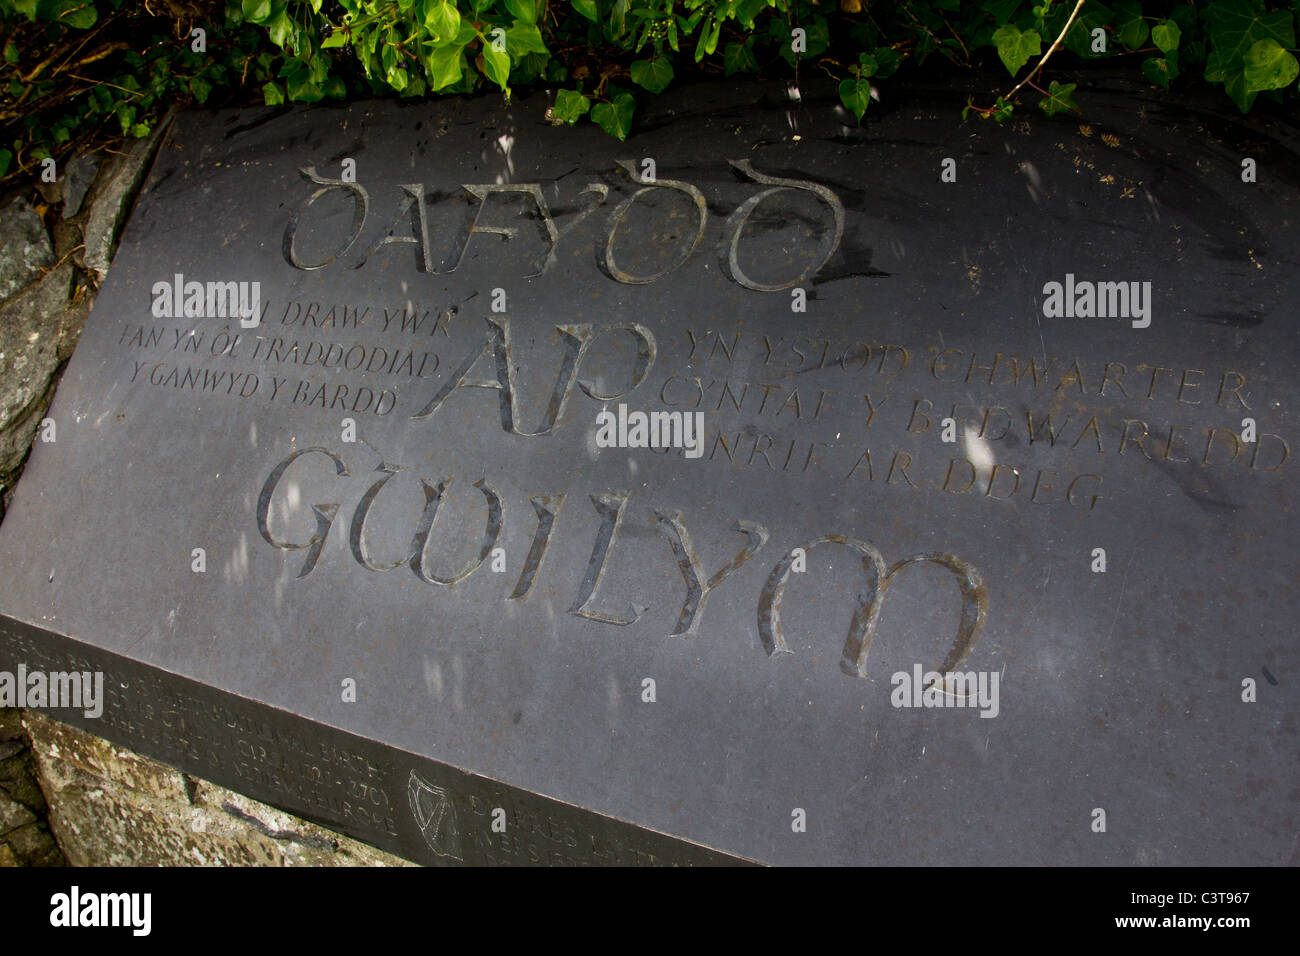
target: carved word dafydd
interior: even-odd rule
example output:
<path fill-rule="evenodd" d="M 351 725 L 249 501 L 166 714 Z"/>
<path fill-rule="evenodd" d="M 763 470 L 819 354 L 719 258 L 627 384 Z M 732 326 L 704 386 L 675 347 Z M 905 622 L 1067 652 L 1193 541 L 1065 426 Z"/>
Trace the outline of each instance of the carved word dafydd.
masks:
<path fill-rule="evenodd" d="M 401 184 L 396 214 L 390 226 L 367 248 L 358 245 L 371 214 L 371 194 L 361 183 L 322 177 L 311 164 L 299 170 L 304 178 L 318 187 L 299 204 L 287 223 L 282 244 L 283 257 L 292 267 L 306 271 L 322 269 L 360 250 L 360 255 L 351 268 L 359 269 L 392 246 L 415 246 L 417 270 L 429 275 L 448 275 L 460 268 L 475 236 L 497 236 L 506 241 L 520 236 L 520 227 L 482 223 L 485 211 L 508 197 L 531 206 L 530 214 L 547 249 L 529 278 L 546 273 L 555 262 L 557 249 L 564 237 L 608 200 L 609 186 L 590 182 L 579 195 L 593 197 L 562 230 L 556 223 L 540 184 L 461 184 L 475 207 L 469 223 L 437 223 L 437 231 L 431 232 L 431 207 L 451 198 L 442 193 L 431 193 L 422 183 Z M 819 183 L 767 175 L 754 169 L 749 160 L 732 160 L 729 165 L 752 183 L 766 187 L 746 198 L 724 222 L 725 263 L 730 278 L 743 287 L 760 292 L 775 292 L 798 286 L 813 277 L 838 249 L 845 229 L 845 209 L 836 194 Z M 640 187 L 613 210 L 597 248 L 599 262 L 609 277 L 623 284 L 646 284 L 658 281 L 684 265 L 696 251 L 704 237 L 710 214 L 706 197 L 696 186 L 683 181 L 661 178 L 645 182 L 638 177 L 634 162 L 622 160 L 616 166 Z M 832 226 L 820 239 L 821 255 L 796 274 L 779 281 L 764 281 L 743 271 L 740 251 L 746 223 L 758 207 L 775 195 L 789 191 L 809 193 L 829 209 Z M 616 251 L 617 237 L 645 234 L 638 222 L 643 197 L 659 189 L 681 194 L 689 200 L 696 220 L 671 264 L 657 272 L 633 274 L 620 264 Z M 346 235 L 328 237 L 333 251 L 317 261 L 305 261 L 299 250 L 299 235 L 319 198 L 336 191 L 352 204 L 352 222 Z M 446 229 L 459 229 L 464 236 L 451 264 L 435 262 L 431 238 L 450 234 Z"/>
<path fill-rule="evenodd" d="M 844 673 L 866 679 L 868 654 L 888 590 L 906 568 L 927 562 L 953 574 L 963 602 L 956 638 L 939 670 L 953 671 L 969 656 L 983 628 L 988 610 L 988 589 L 977 569 L 959 556 L 941 553 L 916 554 L 890 564 L 870 542 L 835 533 L 809 539 L 782 553 L 761 589 L 757 610 L 758 638 L 769 656 L 792 653 L 782 631 L 782 603 L 793 572 L 800 571 L 809 551 L 832 544 L 847 549 L 860 558 L 863 577 L 840 660 Z M 482 499 L 483 531 L 466 562 L 452 573 L 438 574 L 431 569 L 430 553 L 447 558 L 459 542 L 435 535 L 438 517 L 455 482 L 454 476 L 420 480 L 424 505 L 402 557 L 381 563 L 367 545 L 367 520 L 391 479 L 409 467 L 381 459 L 347 523 L 349 552 L 358 566 L 372 573 L 387 573 L 406 566 L 420 583 L 450 590 L 482 567 L 498 548 L 505 522 L 507 499 L 481 478 L 470 483 Z M 669 508 L 652 508 L 653 523 L 666 538 L 687 590 L 671 635 L 692 637 L 698 634 L 708 598 L 767 545 L 771 534 L 763 524 L 747 519 L 736 520 L 730 528 L 745 537 L 745 543 L 727 563 L 710 573 L 695 549 L 682 512 Z M 256 508 L 256 524 L 264 541 L 285 553 L 305 552 L 296 576 L 303 579 L 315 569 L 340 512 L 341 502 L 303 503 L 315 518 L 315 531 L 304 541 L 283 540 L 271 530 L 272 502 L 297 504 L 299 496 L 279 491 L 290 468 L 308 468 L 298 460 L 311 459 L 336 481 L 353 477 L 342 455 L 323 446 L 296 449 L 272 468 L 261 489 Z M 588 495 L 599 520 L 585 569 L 571 569 L 576 586 L 567 613 L 600 623 L 621 627 L 636 623 L 649 608 L 629 603 L 619 608 L 597 597 L 632 494 L 628 491 L 608 491 Z M 526 600 L 537 580 L 567 498 L 565 493 L 529 496 L 528 501 L 537 519 L 533 536 L 507 601 Z M 639 565 L 647 568 L 667 557 L 664 551 L 643 557 Z M 641 547 L 646 539 L 636 535 L 626 546 Z"/>

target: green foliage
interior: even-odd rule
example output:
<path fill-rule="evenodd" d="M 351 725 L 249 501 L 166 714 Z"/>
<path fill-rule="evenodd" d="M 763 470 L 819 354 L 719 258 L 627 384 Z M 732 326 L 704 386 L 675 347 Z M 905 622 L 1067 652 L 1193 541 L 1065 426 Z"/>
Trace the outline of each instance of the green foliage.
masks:
<path fill-rule="evenodd" d="M 1010 91 L 989 89 L 982 106 L 972 101 L 964 112 L 1003 121 L 1028 94 L 1048 116 L 1078 109 L 1075 84 L 1061 84 L 1045 73 L 1103 62 L 1134 70 L 1159 87 L 1202 80 L 1218 85 L 1245 112 L 1258 97 L 1295 102 L 1299 69 L 1295 32 L 1299 0 L 1109 0 L 1087 0 L 1076 13 L 1074 0 L 915 0 L 894 4 L 864 0 L 415 0 L 24 0 L 0 0 L 0 178 L 29 174 L 43 155 L 61 156 L 121 137 L 146 136 L 170 104 L 311 103 L 348 97 L 431 95 L 546 88 L 556 91 L 550 118 L 561 124 L 593 122 L 620 140 L 631 134 L 639 103 L 686 78 L 750 74 L 790 79 L 828 74 L 837 81 L 840 102 L 861 123 L 880 85 L 898 72 L 936 58 L 965 69 L 1001 63 L 1015 83 Z M 191 30 L 206 32 L 206 50 L 191 49 Z"/>
<path fill-rule="evenodd" d="M 1010 73 L 1014 75 L 1032 58 L 1041 53 L 1041 38 L 1037 31 L 1022 31 L 1012 22 L 1000 27 L 993 35 L 993 40 L 997 48 L 998 55 Z"/>
<path fill-rule="evenodd" d="M 1181 36 L 1181 31 L 1176 22 L 1168 19 L 1151 28 L 1151 39 L 1155 46 L 1163 53 L 1168 54 L 1177 51 Z"/>
<path fill-rule="evenodd" d="M 1131 50 L 1141 49 L 1150 37 L 1150 29 L 1142 13 L 1140 4 L 1135 0 L 1117 0 L 1114 9 L 1114 25 L 1116 35 L 1124 46 Z"/>
<path fill-rule="evenodd" d="M 619 92 L 614 95 L 612 102 L 597 103 L 591 110 L 591 118 L 603 129 L 620 140 L 624 140 L 630 131 L 635 107 L 635 99 L 630 93 Z"/>
<path fill-rule="evenodd" d="M 1273 90 L 1290 86 L 1300 74 L 1300 65 L 1295 57 L 1271 37 L 1257 41 L 1244 55 L 1244 80 L 1248 90 L 1256 91 Z"/>
<path fill-rule="evenodd" d="M 1295 47 L 1294 21 L 1291 13 L 1285 10 L 1265 10 L 1263 3 L 1252 3 L 1245 0 L 1221 0 L 1210 5 L 1205 14 L 1210 41 L 1204 77 L 1211 82 L 1222 82 L 1226 90 L 1244 113 L 1250 109 L 1257 94 L 1278 88 L 1277 82 L 1288 74 L 1293 81 L 1295 58 L 1291 52 Z"/>
<path fill-rule="evenodd" d="M 1038 104 L 1047 115 L 1051 116 L 1063 111 L 1072 110 L 1078 111 L 1078 107 L 1072 97 L 1077 84 L 1062 84 L 1056 81 L 1052 81 L 1046 95 Z"/>
<path fill-rule="evenodd" d="M 208 12 L 219 26 L 211 28 L 207 19 L 189 19 L 202 5 L 187 4 L 185 19 L 154 15 L 136 0 L 0 0 L 0 144 L 0 179 L 32 175 L 36 163 L 50 155 L 60 161 L 70 154 L 127 138 L 149 136 L 163 111 L 174 103 L 210 104 L 217 93 L 224 100 L 241 87 L 254 90 L 271 80 L 275 61 L 265 30 L 225 28 L 225 4 L 210 3 Z M 206 53 L 193 50 L 189 34 L 191 27 L 208 26 Z"/>
<path fill-rule="evenodd" d="M 557 94 L 555 104 L 552 108 L 551 115 L 554 122 L 572 125 L 591 109 L 590 99 L 579 92 L 561 89 Z"/>
<path fill-rule="evenodd" d="M 674 76 L 674 72 L 670 59 L 666 56 L 659 56 L 651 60 L 638 60 L 631 64 L 630 75 L 633 82 L 653 93 L 660 93 L 669 86 Z"/>

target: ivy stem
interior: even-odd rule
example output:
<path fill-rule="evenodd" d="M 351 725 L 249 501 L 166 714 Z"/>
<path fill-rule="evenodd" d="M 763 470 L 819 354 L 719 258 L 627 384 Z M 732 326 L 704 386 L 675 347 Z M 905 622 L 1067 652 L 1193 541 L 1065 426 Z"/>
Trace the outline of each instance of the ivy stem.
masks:
<path fill-rule="evenodd" d="M 1053 53 L 1059 48 L 1064 37 L 1073 23 L 1086 0 L 1078 0 L 1076 5 L 1065 25 L 1060 33 L 1047 52 L 1032 71 L 1004 97 L 1009 100 L 1024 86 L 1030 82 L 1032 78 L 1042 70 Z"/>

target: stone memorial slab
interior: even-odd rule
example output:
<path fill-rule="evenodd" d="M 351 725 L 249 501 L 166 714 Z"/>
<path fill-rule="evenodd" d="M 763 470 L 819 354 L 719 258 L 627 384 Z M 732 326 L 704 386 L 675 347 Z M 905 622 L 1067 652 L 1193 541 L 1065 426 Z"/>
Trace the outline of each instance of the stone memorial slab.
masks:
<path fill-rule="evenodd" d="M 180 114 L 161 148 L 0 532 L 0 671 L 29 706 L 69 704 L 69 671 L 88 673 L 80 704 L 56 715 L 186 770 L 423 863 L 1212 864 L 1296 863 L 1296 467 L 1300 172 L 1295 125 L 1166 102 L 1097 83 L 1084 118 L 961 124 L 963 93 L 912 91 L 858 128 L 835 104 L 833 88 L 808 88 L 798 104 L 774 86 L 691 88 L 660 100 L 624 144 L 593 128 L 552 128 L 545 98 Z"/>

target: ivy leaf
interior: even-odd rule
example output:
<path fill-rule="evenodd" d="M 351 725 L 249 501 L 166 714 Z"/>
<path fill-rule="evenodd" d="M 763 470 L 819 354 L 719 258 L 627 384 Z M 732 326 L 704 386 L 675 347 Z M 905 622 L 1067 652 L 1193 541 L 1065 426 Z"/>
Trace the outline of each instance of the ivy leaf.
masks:
<path fill-rule="evenodd" d="M 453 41 L 454 45 L 461 48 L 465 48 L 479 36 L 478 32 L 473 23 L 462 18 L 459 30 Z"/>
<path fill-rule="evenodd" d="M 1246 55 L 1260 40 L 1272 39 L 1285 48 L 1294 47 L 1295 39 L 1291 14 L 1284 10 L 1265 12 L 1257 5 L 1241 0 L 1220 0 L 1209 5 L 1204 14 L 1211 46 L 1206 59 L 1204 78 L 1210 82 L 1222 82 L 1226 92 L 1243 113 L 1248 112 L 1259 90 L 1251 89 L 1245 73 Z M 1254 69 L 1259 70 L 1258 58 Z"/>
<path fill-rule="evenodd" d="M 336 29 L 325 39 L 320 43 L 321 49 L 329 49 L 343 47 L 348 43 L 348 37 L 345 31 L 341 29 Z"/>
<path fill-rule="evenodd" d="M 435 49 L 426 62 L 426 69 L 431 89 L 435 91 L 443 89 L 460 81 L 462 77 L 463 51 L 460 46 L 451 45 Z"/>
<path fill-rule="evenodd" d="M 877 65 L 874 76 L 879 79 L 887 78 L 896 72 L 901 65 L 902 57 L 897 51 L 889 47 L 878 47 L 871 54 Z"/>
<path fill-rule="evenodd" d="M 597 3 L 593 0 L 571 0 L 574 10 L 589 21 L 596 22 L 598 18 Z"/>
<path fill-rule="evenodd" d="M 272 42 L 278 47 L 283 49 L 293 33 L 294 29 L 292 21 L 287 14 L 286 9 L 282 9 L 265 24 Z"/>
<path fill-rule="evenodd" d="M 534 0 L 505 0 L 506 7 L 515 18 L 531 25 L 536 24 L 536 8 Z"/>
<path fill-rule="evenodd" d="M 1257 5 L 1241 0 L 1220 0 L 1209 5 L 1204 15 L 1213 49 L 1220 52 L 1224 64 L 1228 69 L 1244 63 L 1245 54 L 1260 40 L 1273 39 L 1286 48 L 1295 47 L 1295 37 L 1292 25 L 1292 14 L 1285 10 L 1263 12 Z"/>
<path fill-rule="evenodd" d="M 860 123 L 869 105 L 871 97 L 870 83 L 865 79 L 856 77 L 844 79 L 839 85 L 838 90 L 841 102 L 852 112 Z"/>
<path fill-rule="evenodd" d="M 1079 107 L 1072 97 L 1076 84 L 1062 84 L 1056 81 L 1052 81 L 1049 86 L 1047 94 L 1038 105 L 1047 115 L 1052 116 L 1058 113 L 1070 110 L 1078 111 Z"/>
<path fill-rule="evenodd" d="M 517 21 L 506 33 L 506 47 L 512 59 L 516 63 L 530 53 L 550 54 L 548 50 L 538 27 L 531 24 Z"/>
<path fill-rule="evenodd" d="M 605 26 L 606 34 L 613 39 L 619 39 L 626 31 L 626 17 L 628 12 L 630 0 L 615 0 L 608 15 L 608 22 Z"/>
<path fill-rule="evenodd" d="M 6 175 L 13 158 L 13 154 L 10 150 L 4 149 L 0 149 L 0 177 Z"/>
<path fill-rule="evenodd" d="M 769 6 L 768 0 L 739 0 L 735 10 L 735 17 L 744 29 L 749 30 L 753 29 L 755 17 Z"/>
<path fill-rule="evenodd" d="M 1094 30 L 1103 30 L 1113 22 L 1112 10 L 1096 0 L 1089 0 L 1081 9 L 1065 38 L 1063 46 L 1081 58 L 1095 59 L 1108 55 L 1109 49 L 1102 51 L 1093 51 Z M 1048 19 L 1049 26 L 1048 34 L 1053 35 L 1061 29 L 1070 13 L 1069 6 L 1061 6 L 1058 13 Z"/>
<path fill-rule="evenodd" d="M 1246 90 L 1251 93 L 1283 88 L 1294 82 L 1300 73 L 1300 65 L 1295 56 L 1281 46 L 1276 40 L 1269 38 L 1260 40 L 1251 46 L 1244 58 L 1244 75 Z"/>
<path fill-rule="evenodd" d="M 443 43 L 455 38 L 459 30 L 461 19 L 459 11 L 454 4 L 443 0 L 425 0 L 424 7 L 424 24 L 436 42 Z"/>
<path fill-rule="evenodd" d="M 298 102 L 314 103 L 324 98 L 324 91 L 320 85 L 319 79 L 307 65 L 299 63 L 286 77 L 286 98 L 291 101 Z"/>
<path fill-rule="evenodd" d="M 1178 49 L 1181 36 L 1181 31 L 1177 23 L 1171 20 L 1165 20 L 1151 29 L 1151 39 L 1155 46 L 1163 53 L 1167 54 Z"/>
<path fill-rule="evenodd" d="M 242 0 L 242 11 L 245 22 L 262 23 L 270 17 L 272 6 L 271 0 Z"/>
<path fill-rule="evenodd" d="M 211 84 L 200 78 L 197 77 L 190 79 L 188 86 L 191 92 L 197 102 L 201 105 L 206 102 L 211 92 L 212 88 Z"/>
<path fill-rule="evenodd" d="M 1229 65 L 1227 55 L 1219 49 L 1214 49 L 1207 55 L 1204 77 L 1209 82 L 1223 82 L 1225 91 L 1243 113 L 1248 112 L 1257 94 L 1246 90 L 1244 71 L 1244 64 Z"/>
<path fill-rule="evenodd" d="M 631 81 L 653 93 L 658 94 L 663 92 L 671 82 L 674 76 L 674 70 L 668 57 L 660 56 L 650 60 L 639 60 L 632 63 L 630 69 Z"/>
<path fill-rule="evenodd" d="M 1124 45 L 1131 50 L 1140 48 L 1146 43 L 1150 31 L 1142 16 L 1140 4 L 1136 0 L 1122 0 L 1115 5 L 1115 20 L 1114 24 L 1117 36 Z"/>
<path fill-rule="evenodd" d="M 1013 24 L 1007 23 L 995 31 L 992 38 L 997 48 L 999 57 L 1012 75 L 1016 74 L 1030 58 L 1039 54 L 1041 50 L 1041 38 L 1036 31 L 1022 31 Z"/>
<path fill-rule="evenodd" d="M 268 106 L 281 105 L 284 101 L 284 94 L 280 87 L 274 82 L 268 82 L 263 85 L 262 89 L 264 100 L 264 104 Z"/>
<path fill-rule="evenodd" d="M 1163 88 L 1168 89 L 1171 83 L 1179 74 L 1177 51 L 1171 51 L 1164 57 L 1148 57 L 1141 65 L 1142 72 L 1150 82 Z"/>
<path fill-rule="evenodd" d="M 614 98 L 613 103 L 597 103 L 591 110 L 591 119 L 608 133 L 621 141 L 625 140 L 630 128 L 635 106 L 635 99 L 629 93 L 619 93 Z"/>
<path fill-rule="evenodd" d="M 730 76 L 736 72 L 751 73 L 757 73 L 760 68 L 752 51 L 752 39 L 743 44 L 733 42 L 728 43 L 724 51 L 724 65 L 725 75 Z"/>
<path fill-rule="evenodd" d="M 62 0 L 54 4 L 54 11 L 43 14 L 50 19 L 74 28 L 83 30 L 88 29 L 97 22 L 98 16 L 94 3 L 89 0 Z"/>
<path fill-rule="evenodd" d="M 561 122 L 571 125 L 591 109 L 591 104 L 589 98 L 580 92 L 561 89 L 557 94 L 555 103 L 551 111 L 552 119 L 557 122 Z"/>
<path fill-rule="evenodd" d="M 495 83 L 504 91 L 508 91 L 508 84 L 510 69 L 510 55 L 505 52 L 498 52 L 490 39 L 484 42 L 482 55 L 483 71 L 490 81 Z"/>

